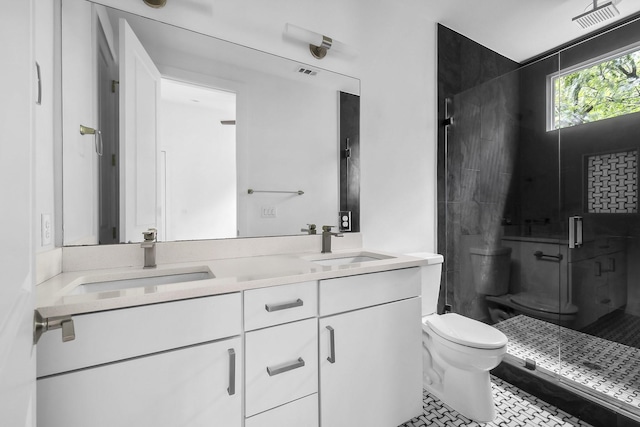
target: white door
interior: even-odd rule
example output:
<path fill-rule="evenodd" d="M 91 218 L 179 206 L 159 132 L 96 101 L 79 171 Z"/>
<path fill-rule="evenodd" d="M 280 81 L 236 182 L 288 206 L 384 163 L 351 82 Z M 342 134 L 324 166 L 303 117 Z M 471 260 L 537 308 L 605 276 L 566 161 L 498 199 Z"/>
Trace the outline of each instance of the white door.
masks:
<path fill-rule="evenodd" d="M 34 239 L 33 216 L 33 128 L 32 117 L 36 94 L 34 63 L 32 47 L 33 38 L 32 15 L 34 1 L 3 2 L 3 10 L 0 14 L 0 55 L 3 59 L 2 72 L 3 81 L 11 83 L 3 85 L 0 101 L 0 158 L 2 162 L 0 169 L 0 222 L 2 226 L 0 233 L 0 363 L 0 426 L 35 426 L 35 359 L 32 335 L 34 301 L 33 256 Z"/>
<path fill-rule="evenodd" d="M 399 425 L 422 413 L 422 367 L 420 310 L 421 305 L 419 297 L 395 302 L 320 319 L 319 333 L 320 359 L 320 418 L 322 427 L 359 425 L 373 427 L 386 427 Z M 331 331 L 334 338 L 332 348 Z"/>
<path fill-rule="evenodd" d="M 157 160 L 157 111 L 160 98 L 160 73 L 127 22 L 122 17 L 119 22 L 120 64 L 120 153 L 121 157 L 120 172 L 120 181 L 121 241 L 142 241 L 142 232 L 150 228 L 159 228 L 162 223 L 159 210 Z M 159 238 L 163 238 L 163 230 L 158 229 Z"/>
<path fill-rule="evenodd" d="M 38 379 L 38 397 L 43 401 L 38 407 L 39 427 L 175 427 L 179 426 L 202 427 L 240 427 L 243 420 L 241 402 L 243 380 L 241 368 L 242 353 L 240 337 L 228 339 L 147 356 Z"/>

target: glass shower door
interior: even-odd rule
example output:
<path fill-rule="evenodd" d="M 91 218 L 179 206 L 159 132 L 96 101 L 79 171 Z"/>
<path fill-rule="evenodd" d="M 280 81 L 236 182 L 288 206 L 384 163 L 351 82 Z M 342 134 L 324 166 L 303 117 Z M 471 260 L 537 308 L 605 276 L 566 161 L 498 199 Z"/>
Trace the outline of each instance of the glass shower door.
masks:
<path fill-rule="evenodd" d="M 640 413 L 640 290 L 638 286 L 640 274 L 640 218 L 638 214 L 638 135 L 640 131 L 640 113 L 624 109 L 634 103 L 640 106 L 639 78 L 634 74 L 640 65 L 640 53 L 634 54 L 640 41 L 640 23 L 632 23 L 564 50 L 559 55 L 559 70 L 553 87 L 557 94 L 553 99 L 555 116 L 552 122 L 557 129 L 559 148 L 561 217 L 564 217 L 567 237 L 574 228 L 568 218 L 581 217 L 582 243 L 568 249 L 566 273 L 570 301 L 577 309 L 575 319 L 560 330 L 561 381 L 638 417 Z"/>
<path fill-rule="evenodd" d="M 577 389 L 640 420 L 640 218 L 638 202 L 640 139 L 640 58 L 633 64 L 625 57 L 609 66 L 626 78 L 626 87 L 637 94 L 627 98 L 629 104 L 636 103 L 639 111 L 593 120 L 587 116 L 598 109 L 598 103 L 576 105 L 580 89 L 589 90 L 586 76 L 570 76 L 595 58 L 602 61 L 607 52 L 628 56 L 630 47 L 640 51 L 640 21 L 636 21 L 531 63 L 516 70 L 457 92 L 447 103 L 447 117 L 440 117 L 444 130 L 444 176 L 445 256 L 445 303 L 458 313 L 493 325 L 509 337 L 506 364 L 529 368 L 570 390 Z M 577 233 L 580 223 L 583 242 L 570 246 L 570 229 Z M 559 96 L 563 77 L 569 96 Z M 605 75 L 602 66 L 595 75 Z M 526 370 L 516 370 L 520 377 Z"/>
<path fill-rule="evenodd" d="M 453 123 L 447 126 L 446 170 L 446 189 L 447 247 L 446 258 L 447 301 L 455 312 L 493 325 L 506 334 L 509 340 L 506 362 L 555 374 L 559 373 L 559 325 L 569 316 L 561 315 L 559 295 L 566 286 L 566 269 L 567 251 L 563 223 L 560 216 L 558 132 L 547 132 L 543 109 L 546 90 L 546 76 L 559 70 L 556 56 L 503 75 L 453 96 L 447 107 L 453 118 Z"/>

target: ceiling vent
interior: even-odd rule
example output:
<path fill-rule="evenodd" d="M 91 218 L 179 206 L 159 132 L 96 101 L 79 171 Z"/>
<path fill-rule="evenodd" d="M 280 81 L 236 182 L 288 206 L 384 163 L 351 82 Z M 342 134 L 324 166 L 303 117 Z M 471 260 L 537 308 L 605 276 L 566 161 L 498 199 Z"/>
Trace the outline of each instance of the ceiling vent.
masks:
<path fill-rule="evenodd" d="M 298 73 L 307 75 L 312 76 L 313 76 L 317 75 L 317 71 L 303 66 L 298 66 L 297 71 Z"/>

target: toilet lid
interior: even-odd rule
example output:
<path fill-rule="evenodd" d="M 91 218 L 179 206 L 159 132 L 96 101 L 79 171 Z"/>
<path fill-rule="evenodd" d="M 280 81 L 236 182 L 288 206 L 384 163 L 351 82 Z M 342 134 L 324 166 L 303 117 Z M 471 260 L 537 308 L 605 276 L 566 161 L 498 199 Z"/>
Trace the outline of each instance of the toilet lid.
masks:
<path fill-rule="evenodd" d="M 499 330 L 491 326 L 475 320 L 453 313 L 430 316 L 428 322 L 432 330 L 441 337 L 449 341 L 472 348 L 489 349 L 496 349 L 505 346 L 508 341 L 507 337 Z"/>

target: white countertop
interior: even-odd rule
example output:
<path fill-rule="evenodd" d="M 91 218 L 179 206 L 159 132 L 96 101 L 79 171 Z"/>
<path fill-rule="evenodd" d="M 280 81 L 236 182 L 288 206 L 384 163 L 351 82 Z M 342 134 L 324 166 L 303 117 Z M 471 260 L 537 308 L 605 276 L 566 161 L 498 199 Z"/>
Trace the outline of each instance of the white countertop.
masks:
<path fill-rule="evenodd" d="M 326 254 L 307 252 L 291 254 L 255 256 L 250 257 L 162 264 L 149 270 L 138 267 L 127 267 L 66 272 L 61 273 L 37 286 L 37 309 L 44 318 L 87 313 L 213 295 L 287 284 L 333 278 L 427 265 L 430 261 L 423 258 L 359 249 L 348 249 Z M 100 281 L 119 280 L 129 277 L 152 276 L 198 271 L 207 269 L 216 277 L 203 280 L 70 295 L 76 287 L 82 284 Z M 347 257 L 354 255 L 365 255 L 381 259 L 371 261 L 329 266 L 317 265 L 313 260 Z"/>

